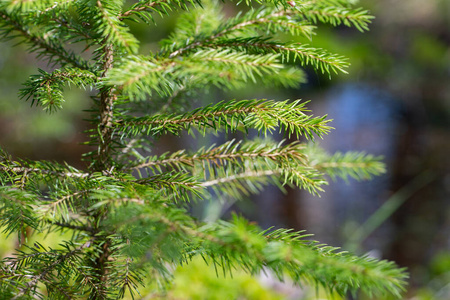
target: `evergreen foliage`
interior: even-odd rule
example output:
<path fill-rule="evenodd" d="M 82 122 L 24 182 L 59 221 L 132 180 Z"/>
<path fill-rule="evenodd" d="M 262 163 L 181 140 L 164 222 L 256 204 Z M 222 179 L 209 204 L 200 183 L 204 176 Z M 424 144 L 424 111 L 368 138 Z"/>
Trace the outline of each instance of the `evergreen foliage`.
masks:
<path fill-rule="evenodd" d="M 92 90 L 91 129 L 86 132 L 87 142 L 95 150 L 85 155 L 87 169 L 79 170 L 69 165 L 46 161 L 13 160 L 3 149 L 0 153 L 0 227 L 8 234 L 17 234 L 22 247 L 0 263 L 0 294 L 3 299 L 30 299 L 35 297 L 49 299 L 107 299 L 137 296 L 141 285 L 150 280 L 159 282 L 164 289 L 170 283 L 171 265 L 187 264 L 197 255 L 226 274 L 239 267 L 254 275 L 269 270 L 281 280 L 288 275 L 297 284 L 309 283 L 343 295 L 361 290 L 376 297 L 391 294 L 398 297 L 404 288 L 406 274 L 391 262 L 356 256 L 310 240 L 304 233 L 284 229 L 264 230 L 236 215 L 232 220 L 203 223 L 189 216 L 187 202 L 219 199 L 224 195 L 238 199 L 260 191 L 268 184 L 297 186 L 317 195 L 327 183 L 326 176 L 364 180 L 385 171 L 379 157 L 358 153 L 328 155 L 318 147 L 302 142 L 276 142 L 270 139 L 271 132 L 279 131 L 289 138 L 305 138 L 312 141 L 327 134 L 331 128 L 327 116 L 315 117 L 306 110 L 305 101 L 245 100 L 227 100 L 195 109 L 188 109 L 188 99 L 210 87 L 233 89 L 252 83 L 276 86 L 293 87 L 304 81 L 305 75 L 300 66 L 310 65 L 326 74 L 344 72 L 349 63 L 341 56 L 303 44 L 276 39 L 280 33 L 311 39 L 319 22 L 336 26 L 342 24 L 365 32 L 372 17 L 364 9 L 354 8 L 351 0 L 276 0 L 238 1 L 239 7 L 250 6 L 233 17 L 225 17 L 220 4 L 214 1 L 173 0 L 109 1 L 95 0 L 5 0 L 0 3 L 0 31 L 3 37 L 24 43 L 53 68 L 52 73 L 40 70 L 26 82 L 20 96 L 52 113 L 64 107 L 63 87 L 72 85 Z M 203 135 L 213 132 L 246 132 L 254 128 L 261 134 L 257 140 L 231 141 L 190 152 L 185 150 L 158 155 L 150 154 L 152 143 L 162 135 L 178 135 L 184 131 Z M 154 31 L 154 15 L 166 16 L 177 12 L 178 22 L 172 34 L 161 42 L 159 52 L 142 54 L 137 39 L 129 29 L 130 22 L 144 22 Z M 60 232 L 65 238 L 58 247 L 50 248 L 39 243 L 27 244 L 26 235 L 30 232 Z M 69 43 L 81 44 L 85 49 L 81 53 Z M 148 103 L 146 112 L 140 109 L 142 102 Z"/>

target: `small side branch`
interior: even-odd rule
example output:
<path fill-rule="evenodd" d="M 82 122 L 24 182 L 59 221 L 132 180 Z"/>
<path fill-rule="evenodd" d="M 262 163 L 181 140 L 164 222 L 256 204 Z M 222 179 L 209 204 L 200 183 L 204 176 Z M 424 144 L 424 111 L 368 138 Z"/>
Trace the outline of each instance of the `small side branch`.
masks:
<path fill-rule="evenodd" d="M 75 172 L 61 172 L 54 170 L 42 169 L 38 168 L 20 167 L 12 167 L 0 165 L 0 171 L 5 172 L 10 172 L 16 174 L 24 174 L 24 176 L 28 175 L 29 174 L 38 173 L 42 174 L 59 176 L 63 177 L 84 178 L 88 177 L 90 175 L 89 173 Z"/>
<path fill-rule="evenodd" d="M 95 230 L 91 227 L 87 226 L 79 226 L 67 223 L 59 222 L 53 222 L 49 221 L 48 223 L 52 225 L 58 226 L 58 227 L 70 229 L 80 231 L 88 232 L 93 233 L 94 231 Z"/>
<path fill-rule="evenodd" d="M 3 35 L 7 37 L 8 36 L 15 35 L 10 33 L 14 31 L 20 36 L 26 39 L 28 43 L 32 44 L 32 50 L 40 50 L 40 54 L 47 54 L 50 58 L 56 57 L 58 61 L 62 61 L 70 64 L 81 69 L 88 70 L 91 68 L 86 61 L 72 52 L 67 50 L 60 45 L 54 43 L 53 44 L 51 40 L 47 40 L 42 37 L 34 35 L 27 29 L 25 24 L 22 24 L 20 20 L 12 17 L 2 10 L 0 13 L 0 21 L 2 21 L 6 24 Z"/>

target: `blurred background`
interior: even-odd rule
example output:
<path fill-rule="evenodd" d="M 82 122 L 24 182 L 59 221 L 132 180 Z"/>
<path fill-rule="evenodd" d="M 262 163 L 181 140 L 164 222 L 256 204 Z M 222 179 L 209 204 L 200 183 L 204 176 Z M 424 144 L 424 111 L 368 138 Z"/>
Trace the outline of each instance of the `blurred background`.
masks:
<path fill-rule="evenodd" d="M 241 91 L 209 93 L 203 101 L 256 98 L 312 100 L 308 106 L 315 115 L 328 114 L 335 129 L 319 143 L 330 152 L 356 150 L 383 156 L 389 172 L 368 182 L 333 180 L 320 197 L 314 197 L 302 191 L 288 189 L 287 194 L 270 187 L 262 194 L 242 202 L 212 202 L 192 207 L 193 214 L 202 219 L 227 218 L 232 211 L 238 211 L 266 228 L 271 226 L 304 229 L 315 235 L 314 239 L 355 252 L 392 260 L 410 271 L 410 286 L 405 298 L 410 299 L 450 299 L 450 41 L 450 0 L 380 0 L 375 1 L 360 1 L 360 5 L 368 9 L 376 16 L 369 32 L 363 34 L 352 28 L 320 26 L 318 33 L 311 44 L 349 57 L 351 64 L 348 74 L 333 75 L 331 79 L 327 76 L 307 68 L 308 82 L 298 89 L 284 90 L 257 89 L 253 86 Z M 26 52 L 26 48 L 13 41 L 0 41 L 0 146 L 17 158 L 64 161 L 78 168 L 85 168 L 80 156 L 88 150 L 81 144 L 85 139 L 83 132 L 88 126 L 83 119 L 89 117 L 83 110 L 90 108 L 89 95 L 75 89 L 67 89 L 64 109 L 51 115 L 18 98 L 18 92 L 29 75 L 37 73 L 37 68 L 49 70 L 48 66 Z M 132 29 L 141 39 L 144 52 L 157 48 L 156 42 L 167 35 L 174 26 L 174 17 L 157 19 L 158 25 L 150 37 L 138 23 Z M 179 147 L 180 140 L 162 139 L 158 151 Z M 191 148 L 193 141 L 186 137 L 181 139 Z M 8 251 L 0 248 L 0 257 Z M 210 141 L 219 142 L 217 137 L 212 137 Z"/>

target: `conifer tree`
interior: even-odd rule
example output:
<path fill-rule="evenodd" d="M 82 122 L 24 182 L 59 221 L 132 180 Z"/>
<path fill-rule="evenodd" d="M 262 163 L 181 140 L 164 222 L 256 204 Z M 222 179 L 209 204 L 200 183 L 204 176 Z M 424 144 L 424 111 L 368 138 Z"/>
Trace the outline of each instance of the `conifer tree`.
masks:
<path fill-rule="evenodd" d="M 362 153 L 338 153 L 331 155 L 305 142 L 324 137 L 331 129 L 327 116 L 312 116 L 303 100 L 229 99 L 210 99 L 211 104 L 197 108 L 189 107 L 189 100 L 211 88 L 231 90 L 253 83 L 282 87 L 295 87 L 306 78 L 302 66 L 309 65 L 326 74 L 345 72 L 348 60 L 327 50 L 276 38 L 282 34 L 312 38 L 318 23 L 349 26 L 365 32 L 372 18 L 366 10 L 353 7 L 354 0 L 266 0 L 227 2 L 242 10 L 234 16 L 225 16 L 221 3 L 214 0 L 146 0 L 134 1 L 112 0 L 3 0 L 0 5 L 0 28 L 3 39 L 13 39 L 28 46 L 28 50 L 49 63 L 50 71 L 39 70 L 25 84 L 20 97 L 51 113 L 64 109 L 64 87 L 69 86 L 91 89 L 90 129 L 86 133 L 86 140 L 93 150 L 85 155 L 86 169 L 80 170 L 65 163 L 14 159 L 2 149 L 0 155 L 0 226 L 7 234 L 17 235 L 22 246 L 0 263 L 0 293 L 2 299 L 115 299 L 129 295 L 137 297 L 143 282 L 158 281 L 163 289 L 170 282 L 172 266 L 187 264 L 197 255 L 227 274 L 239 267 L 250 273 L 271 272 L 281 280 L 289 276 L 296 284 L 311 284 L 342 295 L 360 290 L 376 297 L 387 295 L 399 296 L 404 288 L 406 273 L 391 262 L 353 255 L 308 239 L 306 234 L 285 229 L 262 229 L 241 217 L 209 223 L 199 222 L 188 213 L 187 204 L 192 201 L 215 201 L 225 196 L 240 199 L 260 191 L 269 184 L 297 186 L 317 195 L 327 183 L 327 176 L 344 178 L 367 179 L 384 171 L 380 158 Z M 206 135 L 212 132 L 246 132 L 256 129 L 262 138 L 255 140 L 230 141 L 190 152 L 185 150 L 157 155 L 151 153 L 152 146 L 162 135 L 179 135 L 184 132 Z M 147 24 L 149 33 L 156 31 L 154 15 L 166 16 L 177 15 L 177 28 L 161 43 L 157 52 L 142 53 L 138 40 L 128 26 L 134 21 Z M 62 234 L 62 243 L 53 248 L 38 243 L 27 244 L 26 233 L 54 232 Z M 300 142 L 276 142 L 269 137 L 276 131 Z M 82 44 L 85 50 L 79 51 L 70 44 Z"/>

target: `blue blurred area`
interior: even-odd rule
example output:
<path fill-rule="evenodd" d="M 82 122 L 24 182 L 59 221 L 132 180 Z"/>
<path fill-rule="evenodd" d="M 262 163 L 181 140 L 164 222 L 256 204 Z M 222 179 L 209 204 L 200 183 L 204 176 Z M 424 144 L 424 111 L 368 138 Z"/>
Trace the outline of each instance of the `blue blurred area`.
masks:
<path fill-rule="evenodd" d="M 330 153 L 353 151 L 361 151 L 375 155 L 384 157 L 384 161 L 390 170 L 395 157 L 398 144 L 401 110 L 399 102 L 395 101 L 389 93 L 368 85 L 356 84 L 345 84 L 330 91 L 326 98 L 325 111 L 329 112 L 329 117 L 334 120 L 332 124 L 336 129 L 325 139 L 324 144 Z M 356 183 L 352 181 L 348 184 L 340 180 L 328 187 L 324 197 L 331 198 L 334 212 L 337 221 L 336 225 L 343 224 L 346 220 L 363 221 L 374 212 L 386 196 L 386 192 L 390 188 L 391 174 L 388 170 L 388 173 L 368 181 Z"/>

